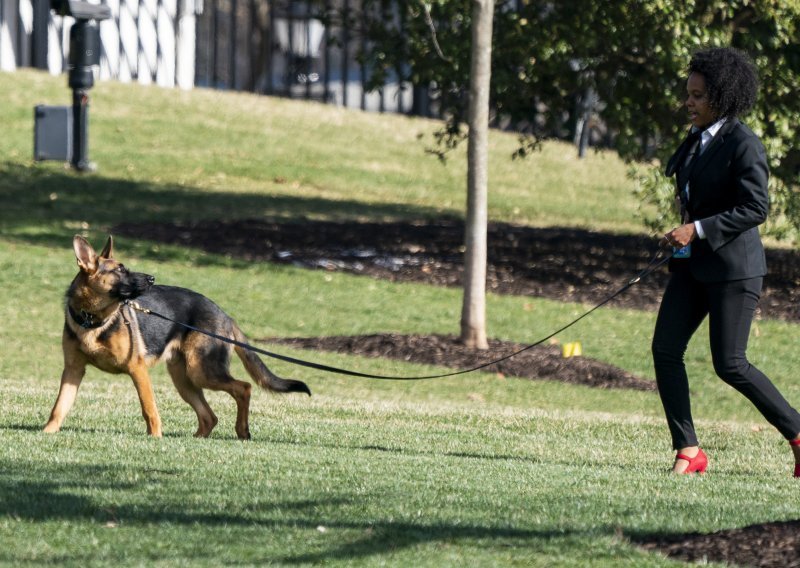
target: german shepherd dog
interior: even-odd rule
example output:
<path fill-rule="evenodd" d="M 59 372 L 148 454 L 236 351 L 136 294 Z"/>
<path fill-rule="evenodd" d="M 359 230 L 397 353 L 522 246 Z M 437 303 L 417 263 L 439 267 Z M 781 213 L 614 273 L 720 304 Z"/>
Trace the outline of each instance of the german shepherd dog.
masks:
<path fill-rule="evenodd" d="M 233 319 L 212 301 L 200 294 L 184 288 L 154 285 L 154 276 L 130 271 L 113 257 L 113 240 L 110 236 L 99 256 L 85 238 L 75 235 L 73 245 L 79 271 L 66 292 L 65 323 L 62 339 L 64 364 L 59 393 L 44 431 L 51 433 L 58 431 L 74 402 L 88 364 L 110 373 L 126 373 L 131 377 L 137 392 L 149 435 L 162 436 L 162 425 L 156 405 L 148 368 L 163 359 L 179 395 L 195 410 L 199 426 L 194 436 L 208 437 L 219 421 L 204 397 L 203 389 L 221 390 L 230 394 L 237 403 L 236 433 L 239 439 L 249 439 L 249 408 L 251 384 L 233 379 L 229 370 L 231 352 L 235 351 L 253 381 L 264 389 L 279 392 L 311 392 L 304 382 L 279 378 L 251 351 L 240 348 L 153 316 L 139 313 L 125 301 L 135 299 L 140 306 L 200 329 L 244 343 L 246 338 Z"/>

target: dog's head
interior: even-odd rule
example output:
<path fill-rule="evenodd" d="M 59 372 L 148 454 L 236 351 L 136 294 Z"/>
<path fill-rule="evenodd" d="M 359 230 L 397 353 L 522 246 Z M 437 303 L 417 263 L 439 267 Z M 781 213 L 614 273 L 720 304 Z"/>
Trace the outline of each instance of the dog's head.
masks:
<path fill-rule="evenodd" d="M 102 295 L 115 300 L 122 300 L 135 298 L 148 291 L 155 281 L 154 276 L 129 271 L 124 265 L 113 258 L 113 240 L 110 235 L 104 248 L 98 255 L 88 241 L 81 236 L 76 235 L 73 240 L 73 246 L 80 271 L 79 276 L 83 277 L 86 286 L 98 295 Z"/>

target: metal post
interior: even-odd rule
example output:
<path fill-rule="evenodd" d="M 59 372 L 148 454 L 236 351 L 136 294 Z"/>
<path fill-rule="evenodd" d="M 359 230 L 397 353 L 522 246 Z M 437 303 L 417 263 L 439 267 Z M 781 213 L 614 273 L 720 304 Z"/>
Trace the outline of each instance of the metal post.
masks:
<path fill-rule="evenodd" d="M 92 171 L 97 168 L 88 161 L 88 115 L 89 97 L 88 92 L 94 83 L 93 66 L 99 63 L 100 41 L 98 28 L 88 19 L 77 19 L 70 30 L 70 47 L 68 85 L 72 90 L 73 130 L 73 155 L 70 164 L 78 171 Z"/>
<path fill-rule="evenodd" d="M 325 24 L 323 34 L 323 38 L 325 49 L 323 59 L 324 57 L 324 89 L 323 102 L 328 103 L 330 99 L 330 28 L 332 25 L 330 16 L 331 12 L 331 0 L 325 0 Z"/>
<path fill-rule="evenodd" d="M 359 68 L 361 92 L 360 99 L 360 107 L 362 110 L 366 110 L 366 99 L 367 101 L 365 83 L 367 80 L 367 72 L 366 65 L 363 59 L 361 60 Z M 367 19 L 367 15 L 365 9 L 365 0 L 362 0 L 360 8 L 360 23 L 363 28 Z M 361 33 L 360 49 L 365 52 L 367 47 L 366 42 L 366 34 Z"/>
<path fill-rule="evenodd" d="M 32 63 L 35 68 L 48 70 L 48 38 L 49 6 L 43 2 L 34 2 L 33 7 L 34 11 L 33 18 L 32 49 Z"/>
<path fill-rule="evenodd" d="M 349 0 L 344 0 L 343 9 L 342 33 L 343 37 L 341 48 L 341 62 L 342 68 L 341 72 L 342 76 L 341 78 L 343 91 L 342 104 L 344 107 L 348 107 L 349 60 L 349 30 L 350 11 Z"/>
<path fill-rule="evenodd" d="M 306 36 L 305 39 L 306 48 L 305 59 L 305 67 L 306 81 L 305 98 L 310 100 L 311 96 L 312 55 L 311 36 L 311 26 L 312 14 L 311 3 L 306 4 L 306 13 L 304 19 Z"/>
<path fill-rule="evenodd" d="M 233 0 L 229 6 L 230 12 L 230 17 L 229 24 L 230 28 L 229 35 L 229 63 L 230 67 L 229 71 L 230 85 L 230 89 L 235 91 L 238 90 L 237 81 L 237 34 L 238 2 L 237 0 Z"/>
<path fill-rule="evenodd" d="M 81 172 L 94 171 L 97 167 L 88 160 L 88 111 L 89 101 L 88 90 L 84 89 L 73 89 L 73 153 L 71 161 L 72 167 Z"/>
<path fill-rule="evenodd" d="M 101 39 L 97 22 L 110 18 L 112 14 L 108 6 L 89 3 L 81 0 L 50 0 L 50 8 L 62 16 L 71 16 L 76 19 L 70 30 L 70 45 L 68 63 L 68 86 L 72 90 L 73 142 L 71 165 L 79 171 L 92 171 L 96 168 L 88 159 L 88 113 L 89 99 L 88 92 L 94 84 L 93 67 L 100 64 Z"/>

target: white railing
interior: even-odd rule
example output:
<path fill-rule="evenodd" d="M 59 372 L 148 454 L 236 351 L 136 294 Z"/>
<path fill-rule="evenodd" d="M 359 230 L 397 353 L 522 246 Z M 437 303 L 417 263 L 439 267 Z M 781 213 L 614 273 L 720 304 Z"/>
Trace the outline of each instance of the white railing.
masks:
<path fill-rule="evenodd" d="M 358 62 L 358 50 L 365 46 L 346 17 L 343 23 L 326 24 L 317 16 L 312 0 L 85 0 L 109 6 L 111 17 L 98 23 L 102 46 L 99 66 L 95 68 L 96 79 L 108 79 L 190 89 L 195 86 L 250 91 L 264 94 L 310 99 L 367 110 L 428 114 L 427 96 L 417 96 L 411 85 L 389 78 L 381 90 L 369 92 L 365 86 L 370 71 Z M 57 16 L 50 8 L 52 0 L 0 0 L 0 70 L 12 71 L 20 67 L 36 67 L 57 75 L 66 71 L 69 54 L 69 35 L 74 18 Z M 364 0 L 326 0 L 325 7 L 336 9 L 346 8 L 351 14 Z"/>
<path fill-rule="evenodd" d="M 203 0 L 105 0 L 105 4 L 111 9 L 111 18 L 99 23 L 102 44 L 101 63 L 97 71 L 99 79 L 116 79 L 124 82 L 155 83 L 161 86 L 191 88 L 194 83 L 195 55 L 195 15 Z M 48 69 L 52 74 L 60 74 L 66 69 L 69 47 L 69 31 L 74 20 L 70 17 L 61 17 L 49 10 L 49 0 L 0 0 L 0 70 L 12 71 L 19 67 L 35 66 Z M 34 33 L 35 24 L 44 27 L 45 21 L 47 32 Z"/>

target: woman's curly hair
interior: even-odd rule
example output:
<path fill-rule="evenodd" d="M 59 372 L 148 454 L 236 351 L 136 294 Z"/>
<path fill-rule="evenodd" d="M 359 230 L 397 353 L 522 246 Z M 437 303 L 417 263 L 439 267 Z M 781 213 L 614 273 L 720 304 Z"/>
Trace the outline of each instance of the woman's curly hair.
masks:
<path fill-rule="evenodd" d="M 697 72 L 704 77 L 710 106 L 719 118 L 730 118 L 743 115 L 752 108 L 755 103 L 759 84 L 755 65 L 747 54 L 734 48 L 711 48 L 696 52 L 689 63 L 688 73 Z"/>

